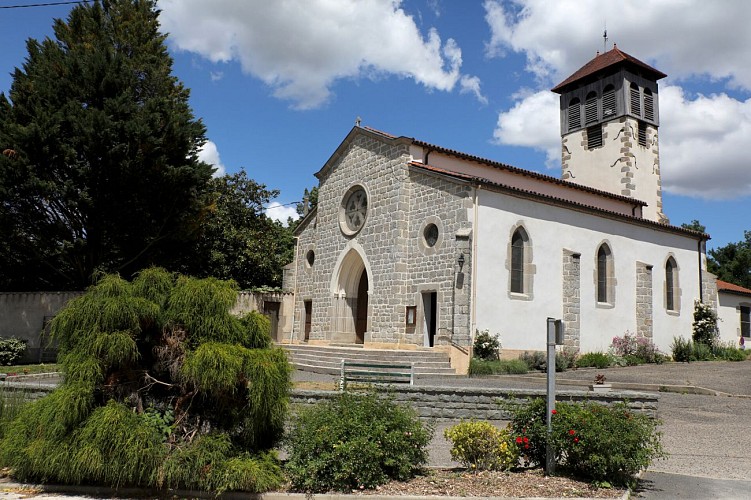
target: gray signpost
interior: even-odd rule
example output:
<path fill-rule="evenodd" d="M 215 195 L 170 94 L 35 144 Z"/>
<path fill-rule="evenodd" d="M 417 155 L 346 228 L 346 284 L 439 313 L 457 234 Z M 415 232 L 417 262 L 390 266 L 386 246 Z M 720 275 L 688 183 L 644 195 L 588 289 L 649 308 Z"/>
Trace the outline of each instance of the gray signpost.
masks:
<path fill-rule="evenodd" d="M 555 397 L 556 345 L 562 345 L 564 336 L 564 325 L 562 320 L 557 320 L 553 318 L 547 318 L 547 432 L 546 461 L 545 469 L 546 475 L 552 475 L 555 471 L 554 449 L 551 443 L 553 410 L 555 410 Z"/>

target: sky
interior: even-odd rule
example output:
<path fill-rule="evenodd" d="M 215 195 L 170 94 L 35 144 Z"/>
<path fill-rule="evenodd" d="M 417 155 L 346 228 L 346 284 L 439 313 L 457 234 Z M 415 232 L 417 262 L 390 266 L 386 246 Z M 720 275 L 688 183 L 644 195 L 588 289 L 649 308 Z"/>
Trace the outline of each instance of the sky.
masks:
<path fill-rule="evenodd" d="M 743 0 L 345 0 L 158 0 L 160 19 L 174 63 L 173 72 L 191 91 L 190 106 L 206 126 L 208 139 L 200 156 L 227 174 L 244 169 L 254 180 L 280 192 L 266 213 L 283 221 L 294 212 L 294 203 L 301 200 L 304 189 L 318 185 L 315 175 L 360 118 L 362 125 L 550 175 L 560 176 L 560 140 L 558 96 L 549 90 L 606 48 L 617 47 L 669 75 L 659 82 L 660 114 L 660 154 L 664 209 L 674 226 L 698 219 L 710 233 L 709 249 L 744 239 L 744 230 L 751 230 L 751 166 L 748 153 L 751 138 L 751 2 Z M 10 90 L 13 69 L 24 64 L 26 39 L 50 37 L 53 18 L 66 18 L 73 5 L 22 8 L 1 8 L 32 3 L 36 0 L 0 0 L 0 93 Z"/>

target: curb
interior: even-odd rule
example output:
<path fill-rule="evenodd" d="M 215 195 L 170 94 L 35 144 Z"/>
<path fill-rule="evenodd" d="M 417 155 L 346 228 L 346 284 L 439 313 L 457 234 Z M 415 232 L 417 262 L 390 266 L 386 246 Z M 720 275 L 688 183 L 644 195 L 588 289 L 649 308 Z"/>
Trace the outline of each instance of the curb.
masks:
<path fill-rule="evenodd" d="M 751 395 L 737 394 L 723 392 L 698 386 L 690 385 L 652 384 L 620 382 L 609 382 L 613 389 L 650 392 L 663 392 L 683 394 L 718 396 L 746 398 L 751 398 Z M 497 375 L 499 379 L 523 382 L 535 381 L 536 382 L 544 381 L 540 376 L 520 376 Z M 575 386 L 592 386 L 591 382 L 575 379 L 566 379 L 556 377 L 556 384 Z"/>
<path fill-rule="evenodd" d="M 302 493 L 262 493 L 228 492 L 218 496 L 210 492 L 187 490 L 156 490 L 132 487 L 126 488 L 114 488 L 79 485 L 52 485 L 44 484 L 36 485 L 10 482 L 6 482 L 0 479 L 0 492 L 11 492 L 15 489 L 23 491 L 27 497 L 29 488 L 46 493 L 80 495 L 96 498 L 142 498 L 154 497 L 165 498 L 169 497 L 218 499 L 229 500 L 307 500 L 315 499 L 322 500 L 353 500 L 354 498 L 390 500 L 466 500 L 473 497 L 459 496 L 414 495 L 345 494 L 341 493 L 308 494 Z M 527 500 L 547 500 L 560 497 L 523 497 Z M 488 500 L 507 500 L 518 497 L 493 497 L 484 497 Z M 628 500 L 632 496 L 629 488 L 619 499 Z M 576 497 L 580 500 L 603 500 L 595 497 Z"/>

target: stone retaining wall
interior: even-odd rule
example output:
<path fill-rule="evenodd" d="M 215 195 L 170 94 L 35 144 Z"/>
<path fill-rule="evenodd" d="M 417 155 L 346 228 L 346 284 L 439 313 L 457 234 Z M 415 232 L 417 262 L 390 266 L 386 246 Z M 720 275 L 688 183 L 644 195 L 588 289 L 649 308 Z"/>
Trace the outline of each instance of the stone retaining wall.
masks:
<path fill-rule="evenodd" d="M 443 421 L 453 421 L 470 418 L 499 421 L 510 419 L 510 415 L 501 403 L 506 402 L 511 405 L 517 405 L 535 398 L 546 398 L 545 390 L 524 390 L 512 389 L 502 390 L 482 388 L 450 387 L 397 387 L 388 392 L 398 402 L 408 404 L 413 407 L 421 418 Z M 558 391 L 555 398 L 559 402 L 584 401 L 588 400 L 610 406 L 624 401 L 632 411 L 646 414 L 653 418 L 657 418 L 659 394 L 624 391 L 614 391 L 604 394 L 573 390 L 571 391 Z M 310 405 L 330 398 L 337 394 L 330 391 L 310 390 L 294 390 L 291 394 L 291 403 Z"/>
<path fill-rule="evenodd" d="M 412 387 L 395 387 L 386 391 L 397 402 L 412 406 L 421 418 L 439 421 L 453 421 L 472 418 L 483 420 L 502 421 L 510 419 L 510 414 L 503 407 L 503 401 L 514 406 L 535 398 L 545 398 L 546 394 L 545 390 L 526 390 L 512 389 L 502 390 L 482 388 L 452 387 Z M 574 391 L 557 391 L 556 396 L 557 402 L 593 401 L 610 406 L 624 401 L 632 411 L 646 414 L 653 418 L 657 418 L 659 394 L 624 391 L 614 391 L 604 394 L 572 390 Z M 297 389 L 291 392 L 290 400 L 293 404 L 304 405 L 311 405 L 334 397 L 338 393 L 331 391 Z M 55 389 L 52 385 L 12 382 L 0 383 L 0 391 L 23 390 L 31 400 L 41 397 Z"/>

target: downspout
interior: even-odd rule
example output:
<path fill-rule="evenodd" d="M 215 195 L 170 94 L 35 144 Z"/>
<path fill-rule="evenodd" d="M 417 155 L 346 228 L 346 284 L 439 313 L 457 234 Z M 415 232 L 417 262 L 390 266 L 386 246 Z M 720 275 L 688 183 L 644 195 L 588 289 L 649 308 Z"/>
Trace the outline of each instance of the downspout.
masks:
<path fill-rule="evenodd" d="M 698 259 L 699 283 L 699 300 L 702 304 L 704 302 L 703 297 L 703 274 L 702 263 L 703 265 L 702 256 L 702 245 L 704 240 L 699 238 L 697 248 Z"/>
<path fill-rule="evenodd" d="M 290 334 L 290 345 L 292 345 L 295 333 L 297 311 L 298 291 L 298 279 L 299 247 L 299 237 L 296 237 L 295 240 L 295 257 L 293 261 L 295 265 L 294 268 L 293 307 L 293 311 L 292 326 Z"/>
<path fill-rule="evenodd" d="M 470 338 L 471 344 L 474 340 L 474 333 L 476 329 L 476 296 L 477 286 L 476 282 L 477 278 L 477 248 L 479 233 L 478 191 L 480 187 L 478 183 L 473 190 L 473 220 L 472 243 L 471 256 L 472 274 L 471 293 L 470 297 L 471 302 L 470 321 Z"/>

